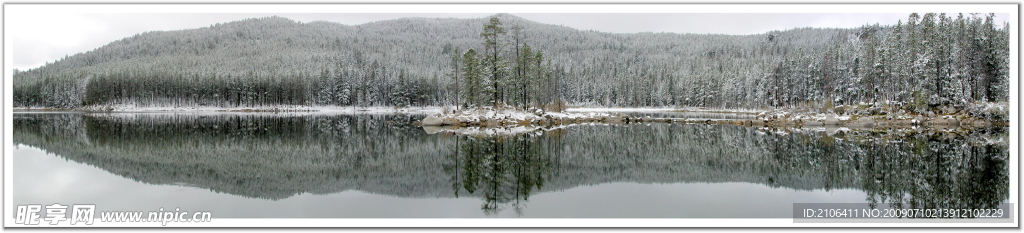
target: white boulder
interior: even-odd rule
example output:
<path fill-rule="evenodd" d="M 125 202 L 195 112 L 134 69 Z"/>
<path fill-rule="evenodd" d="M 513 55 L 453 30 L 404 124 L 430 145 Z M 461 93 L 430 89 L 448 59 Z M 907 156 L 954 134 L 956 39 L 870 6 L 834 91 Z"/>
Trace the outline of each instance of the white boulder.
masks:
<path fill-rule="evenodd" d="M 421 125 L 424 126 L 439 126 L 443 124 L 443 121 L 439 118 L 435 116 L 428 116 L 421 121 Z"/>
<path fill-rule="evenodd" d="M 830 115 L 826 117 L 823 123 L 825 125 L 837 125 L 839 124 L 839 120 L 833 116 Z"/>

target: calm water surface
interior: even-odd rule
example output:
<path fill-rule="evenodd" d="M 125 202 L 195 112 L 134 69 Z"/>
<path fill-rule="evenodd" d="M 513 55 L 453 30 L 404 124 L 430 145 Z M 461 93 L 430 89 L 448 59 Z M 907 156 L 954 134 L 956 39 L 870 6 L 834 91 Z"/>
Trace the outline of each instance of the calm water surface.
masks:
<path fill-rule="evenodd" d="M 404 115 L 203 114 L 157 113 L 107 114 L 59 113 L 14 114 L 14 204 L 96 204 L 98 211 L 121 210 L 154 211 L 160 208 L 211 212 L 215 218 L 264 217 L 284 218 L 493 217 L 603 217 L 790 218 L 793 203 L 906 203 L 920 207 L 994 207 L 1007 201 L 1009 192 L 1008 135 L 1003 127 L 966 132 L 956 131 L 904 130 L 896 132 L 802 131 L 791 132 L 722 125 L 646 124 L 618 125 L 581 125 L 517 135 L 485 136 L 462 136 L 442 133 L 430 134 L 408 123 L 424 116 Z"/>

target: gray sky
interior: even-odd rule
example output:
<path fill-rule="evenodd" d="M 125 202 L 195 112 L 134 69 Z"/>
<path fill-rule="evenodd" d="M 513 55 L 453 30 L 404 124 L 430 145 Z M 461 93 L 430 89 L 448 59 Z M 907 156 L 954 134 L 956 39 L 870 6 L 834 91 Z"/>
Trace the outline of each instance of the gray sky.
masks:
<path fill-rule="evenodd" d="M 148 31 L 189 29 L 249 18 L 278 15 L 302 22 L 322 20 L 351 25 L 405 17 L 440 17 L 473 18 L 485 17 L 494 13 L 468 13 L 446 14 L 422 13 L 288 13 L 282 14 L 258 13 L 107 13 L 24 12 L 5 10 L 5 32 L 13 36 L 13 68 L 23 70 L 40 66 L 66 56 L 88 51 L 119 39 Z M 573 13 L 523 13 L 514 15 L 538 22 L 566 26 L 585 30 L 589 29 L 606 32 L 627 33 L 646 32 L 752 34 L 802 27 L 833 27 L 848 28 L 877 23 L 885 25 L 894 24 L 899 20 L 906 20 L 909 13 L 840 13 L 836 14 L 816 13 Z M 1009 14 L 997 14 L 997 23 L 1009 20 Z"/>

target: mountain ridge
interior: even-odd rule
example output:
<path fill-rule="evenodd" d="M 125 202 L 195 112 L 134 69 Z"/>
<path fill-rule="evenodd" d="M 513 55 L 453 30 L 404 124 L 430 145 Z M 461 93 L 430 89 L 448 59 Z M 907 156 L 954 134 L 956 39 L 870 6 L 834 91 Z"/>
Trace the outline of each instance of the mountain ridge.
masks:
<path fill-rule="evenodd" d="M 19 71 L 29 73 L 37 70 L 57 66 L 57 68 L 78 68 L 76 67 L 60 67 L 66 63 L 78 63 L 70 60 L 83 60 L 79 57 L 93 53 L 103 53 L 120 44 L 130 44 L 138 40 L 148 39 L 161 36 L 183 36 L 187 39 L 198 39 L 192 34 L 214 30 L 219 30 L 220 35 L 213 35 L 217 38 L 226 34 L 237 33 L 237 37 L 243 37 L 251 39 L 253 35 L 241 35 L 245 29 L 249 34 L 253 30 L 294 29 L 298 27 L 327 27 L 316 29 L 321 30 L 329 29 L 343 35 L 348 33 L 370 31 L 375 27 L 385 25 L 418 23 L 416 24 L 433 23 L 428 25 L 436 29 L 440 24 L 453 22 L 466 25 L 482 24 L 490 17 L 498 17 L 507 25 L 524 25 L 528 27 L 538 26 L 552 28 L 579 33 L 611 35 L 639 35 L 646 34 L 724 36 L 747 36 L 745 35 L 706 34 L 659 32 L 617 33 L 590 30 L 582 30 L 569 27 L 540 23 L 509 14 L 496 14 L 483 18 L 462 19 L 458 18 L 435 18 L 413 17 L 377 21 L 354 25 L 348 25 L 340 23 L 327 21 L 313 21 L 304 23 L 293 20 L 286 17 L 274 16 L 255 18 L 251 18 L 216 24 L 206 27 L 175 30 L 141 32 L 133 36 L 122 38 L 91 50 L 70 55 L 65 59 L 49 62 L 43 66 Z M 415 27 L 411 25 L 405 25 L 408 33 L 425 31 L 429 33 L 433 30 L 423 30 L 425 27 Z M 141 49 L 129 51 L 139 54 L 124 54 L 129 56 L 144 55 L 150 50 Z M 834 29 L 802 28 L 795 28 L 794 30 L 836 30 Z M 256 28 L 241 28 L 250 25 L 259 26 Z M 86 62 L 86 67 L 98 62 Z M 766 32 L 752 35 L 764 35 L 772 32 Z M 479 35 L 471 35 L 470 38 L 475 39 Z M 258 34 L 255 36 L 267 36 L 267 34 Z"/>

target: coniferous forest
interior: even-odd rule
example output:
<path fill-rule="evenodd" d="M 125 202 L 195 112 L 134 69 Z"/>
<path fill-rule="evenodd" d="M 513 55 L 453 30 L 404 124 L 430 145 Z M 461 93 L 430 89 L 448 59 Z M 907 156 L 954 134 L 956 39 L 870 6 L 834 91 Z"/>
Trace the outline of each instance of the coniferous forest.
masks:
<path fill-rule="evenodd" d="M 915 112 L 940 107 L 962 108 L 975 103 L 1009 101 L 1009 24 L 995 24 L 993 14 L 913 14 L 895 25 L 867 25 L 857 28 L 802 28 L 751 35 L 648 33 L 606 33 L 538 23 L 506 14 L 477 19 L 431 18 L 405 18 L 351 26 L 323 21 L 301 23 L 280 17 L 251 19 L 186 30 L 145 32 L 29 70 L 15 71 L 13 98 L 15 107 L 66 109 L 109 106 L 212 107 L 252 107 L 286 105 L 319 106 L 480 106 L 504 104 L 525 107 L 566 103 L 571 105 L 618 107 L 657 106 L 729 108 L 771 108 L 874 103 L 899 106 Z"/>

